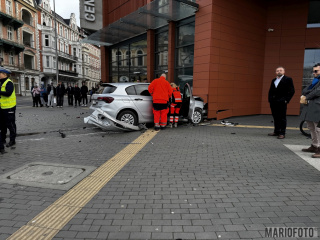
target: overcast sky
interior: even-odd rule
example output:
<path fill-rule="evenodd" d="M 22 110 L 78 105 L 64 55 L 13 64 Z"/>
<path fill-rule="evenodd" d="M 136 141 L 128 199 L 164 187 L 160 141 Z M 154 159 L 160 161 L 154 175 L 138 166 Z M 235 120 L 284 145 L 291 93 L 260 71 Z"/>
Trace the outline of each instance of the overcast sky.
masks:
<path fill-rule="evenodd" d="M 56 12 L 65 19 L 69 19 L 71 14 L 71 13 L 75 13 L 77 21 L 78 26 L 80 26 L 79 13 L 79 0 L 55 0 L 55 4 Z M 53 0 L 50 0 L 51 8 L 53 11 L 54 9 Z"/>

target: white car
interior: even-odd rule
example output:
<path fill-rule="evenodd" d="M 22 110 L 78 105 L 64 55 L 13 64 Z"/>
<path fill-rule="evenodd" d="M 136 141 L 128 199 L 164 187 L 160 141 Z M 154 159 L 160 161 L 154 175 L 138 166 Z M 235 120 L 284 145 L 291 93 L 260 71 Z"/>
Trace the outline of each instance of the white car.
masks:
<path fill-rule="evenodd" d="M 113 129 L 138 130 L 142 127 L 142 124 L 153 122 L 152 99 L 148 90 L 149 83 L 143 83 L 127 82 L 125 83 L 107 83 L 103 85 L 98 94 L 93 94 L 91 99 L 92 103 L 91 109 L 96 110 L 89 116 L 84 119 L 85 123 L 92 124 L 104 129 Z M 186 84 L 183 90 L 182 105 L 180 113 L 179 121 L 189 121 L 196 124 L 200 123 L 203 119 L 204 109 L 204 101 L 199 97 L 192 96 L 190 85 Z"/>

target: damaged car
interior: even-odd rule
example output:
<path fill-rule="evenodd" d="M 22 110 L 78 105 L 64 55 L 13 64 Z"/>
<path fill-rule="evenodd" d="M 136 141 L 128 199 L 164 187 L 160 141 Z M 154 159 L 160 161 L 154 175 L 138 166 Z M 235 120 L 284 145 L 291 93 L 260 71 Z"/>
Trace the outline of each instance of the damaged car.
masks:
<path fill-rule="evenodd" d="M 145 128 L 145 123 L 153 123 L 152 101 L 152 97 L 148 91 L 149 83 L 124 82 L 126 83 L 109 83 L 103 84 L 99 90 L 98 94 L 93 94 L 91 99 L 92 103 L 90 108 L 94 110 L 92 114 L 84 119 L 84 123 L 92 124 L 106 130 L 122 129 L 130 131 Z M 189 84 L 185 84 L 182 93 L 182 108 L 181 106 L 179 121 L 190 122 L 197 124 L 201 122 L 206 112 L 204 108 L 204 102 L 202 98 L 194 96 L 192 96 L 192 91 Z"/>

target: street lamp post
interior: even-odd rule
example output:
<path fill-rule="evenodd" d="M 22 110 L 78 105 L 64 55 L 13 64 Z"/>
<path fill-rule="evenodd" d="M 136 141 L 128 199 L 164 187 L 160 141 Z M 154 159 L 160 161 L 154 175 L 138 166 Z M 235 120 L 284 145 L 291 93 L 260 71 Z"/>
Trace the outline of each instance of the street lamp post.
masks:
<path fill-rule="evenodd" d="M 53 0 L 54 8 L 54 14 L 55 30 L 55 44 L 56 52 L 55 50 L 56 60 L 56 79 L 57 83 L 55 84 L 58 84 L 59 77 L 58 62 L 58 44 L 57 40 L 58 42 L 57 35 L 57 19 L 55 7 L 55 0 Z"/>

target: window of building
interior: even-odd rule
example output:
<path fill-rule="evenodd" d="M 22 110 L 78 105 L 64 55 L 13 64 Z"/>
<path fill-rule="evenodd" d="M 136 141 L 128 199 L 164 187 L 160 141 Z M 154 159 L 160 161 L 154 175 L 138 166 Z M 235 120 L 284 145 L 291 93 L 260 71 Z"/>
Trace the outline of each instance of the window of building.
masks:
<path fill-rule="evenodd" d="M 49 35 L 45 35 L 45 46 L 49 47 Z"/>
<path fill-rule="evenodd" d="M 24 54 L 24 64 L 26 69 L 32 69 L 30 70 L 34 69 L 34 56 L 26 54 Z"/>
<path fill-rule="evenodd" d="M 6 0 L 6 13 L 11 15 L 12 11 L 12 2 L 10 0 Z"/>
<path fill-rule="evenodd" d="M 29 25 L 32 25 L 32 15 L 27 10 L 23 9 L 22 12 L 22 18 L 23 22 Z"/>
<path fill-rule="evenodd" d="M 320 63 L 320 49 L 306 49 L 305 52 L 304 59 L 303 78 L 302 89 L 309 85 L 312 81 L 314 77 L 313 77 L 312 73 L 313 67 L 316 63 Z"/>
<path fill-rule="evenodd" d="M 13 40 L 13 28 L 11 26 L 7 26 L 7 34 L 8 40 Z"/>
<path fill-rule="evenodd" d="M 56 57 L 53 57 L 53 69 L 56 69 Z"/>
<path fill-rule="evenodd" d="M 76 56 L 77 56 L 77 49 L 75 48 L 73 48 L 73 55 Z"/>
<path fill-rule="evenodd" d="M 182 90 L 185 83 L 189 83 L 192 88 L 193 82 L 193 70 L 194 48 L 195 21 L 194 17 L 187 19 L 182 21 L 177 24 L 176 34 L 176 45 L 175 54 L 176 58 L 175 67 L 175 82 Z"/>
<path fill-rule="evenodd" d="M 60 42 L 60 51 L 63 52 L 64 50 L 64 43 L 62 42 Z"/>
<path fill-rule="evenodd" d="M 65 38 L 69 39 L 68 38 L 68 31 L 69 30 L 65 29 Z"/>
<path fill-rule="evenodd" d="M 73 69 L 74 72 L 77 72 L 77 66 L 78 65 L 74 64 Z"/>
<path fill-rule="evenodd" d="M 28 32 L 24 31 L 23 32 L 23 43 L 24 45 L 29 47 L 33 47 L 33 35 Z"/>
<path fill-rule="evenodd" d="M 14 61 L 15 63 L 14 58 L 14 53 L 15 52 L 11 51 L 9 53 L 9 63 L 10 65 L 14 65 Z"/>
<path fill-rule="evenodd" d="M 49 56 L 46 56 L 46 67 L 49 68 L 50 66 L 50 60 Z"/>
<path fill-rule="evenodd" d="M 155 76 L 156 78 L 160 77 L 161 74 L 168 69 L 168 27 L 164 27 L 156 31 L 155 38 Z"/>
<path fill-rule="evenodd" d="M 68 53 L 69 53 L 69 48 L 68 44 L 65 44 L 65 52 Z"/>
<path fill-rule="evenodd" d="M 146 78 L 147 70 L 147 46 L 146 35 L 143 35 L 118 45 L 110 49 L 111 54 L 111 77 L 110 82 L 124 82 L 142 80 Z"/>
<path fill-rule="evenodd" d="M 51 27 L 52 26 L 52 22 L 50 16 L 48 19 L 48 26 Z"/>
<path fill-rule="evenodd" d="M 320 0 L 310 0 L 309 3 L 308 21 L 307 27 L 309 28 L 320 27 L 320 16 L 319 12 L 320 6 Z"/>
<path fill-rule="evenodd" d="M 60 35 L 63 36 L 63 29 L 61 25 L 60 24 L 59 31 Z"/>
<path fill-rule="evenodd" d="M 30 86 L 29 79 L 27 76 L 25 79 L 25 88 L 26 90 L 30 90 Z"/>

